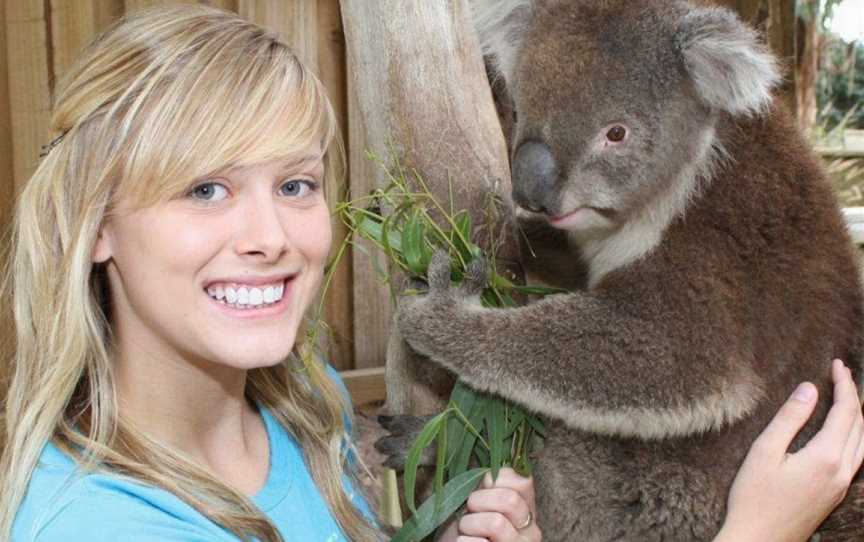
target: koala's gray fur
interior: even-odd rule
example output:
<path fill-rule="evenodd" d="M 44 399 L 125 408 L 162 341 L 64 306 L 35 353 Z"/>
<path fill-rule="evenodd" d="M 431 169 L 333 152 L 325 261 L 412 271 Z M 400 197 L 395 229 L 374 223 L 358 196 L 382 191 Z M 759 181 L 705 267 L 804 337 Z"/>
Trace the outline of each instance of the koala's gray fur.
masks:
<path fill-rule="evenodd" d="M 833 195 L 810 150 L 771 94 L 780 77 L 774 60 L 751 32 L 729 11 L 667 0 L 473 1 L 482 37 L 504 78 L 518 116 L 513 131 L 513 189 L 530 244 L 525 263 L 551 284 L 585 288 L 514 309 L 483 309 L 475 296 L 450 288 L 446 264 L 433 267 L 430 294 L 403 300 L 398 319 L 401 334 L 415 350 L 449 369 L 470 384 L 524 404 L 549 418 L 548 440 L 536 461 L 538 519 L 547 540 L 608 541 L 711 541 L 722 522 L 729 486 L 750 444 L 801 380 L 817 382 L 823 400 L 795 446 L 809 439 L 822 422 L 831 398 L 830 361 L 839 356 L 860 379 L 862 358 L 862 294 L 851 245 Z M 864 516 L 858 515 L 850 534 L 822 540 L 864 539 Z M 627 136 L 618 144 L 610 127 L 624 126 Z"/>

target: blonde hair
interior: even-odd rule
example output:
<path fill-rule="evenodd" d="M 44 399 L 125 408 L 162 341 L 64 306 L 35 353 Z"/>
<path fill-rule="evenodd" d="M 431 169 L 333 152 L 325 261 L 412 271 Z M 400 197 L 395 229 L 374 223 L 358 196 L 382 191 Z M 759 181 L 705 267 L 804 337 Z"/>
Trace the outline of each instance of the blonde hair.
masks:
<path fill-rule="evenodd" d="M 334 114 L 321 84 L 277 37 L 231 13 L 201 6 L 148 9 L 119 21 L 86 49 L 58 92 L 51 127 L 63 137 L 43 160 L 23 192 L 16 210 L 4 299 L 12 299 L 16 341 L 2 361 L 11 369 L 3 380 L 0 444 L 0 539 L 7 539 L 44 445 L 50 440 L 84 467 L 130 477 L 169 490 L 210 519 L 243 538 L 282 540 L 273 525 L 245 496 L 221 482 L 181 454 L 158 444 L 119 419 L 112 373 L 110 311 L 104 274 L 90 259 L 100 226 L 121 197 L 132 196 L 142 207 L 180 194 L 196 179 L 225 167 L 249 165 L 296 155 L 311 142 L 322 142 L 328 177 L 341 158 Z M 270 410 L 302 447 L 310 471 L 337 522 L 351 540 L 375 540 L 380 536 L 352 504 L 343 487 L 346 441 L 342 396 L 319 362 L 296 354 L 277 366 L 249 371 L 247 397 Z"/>

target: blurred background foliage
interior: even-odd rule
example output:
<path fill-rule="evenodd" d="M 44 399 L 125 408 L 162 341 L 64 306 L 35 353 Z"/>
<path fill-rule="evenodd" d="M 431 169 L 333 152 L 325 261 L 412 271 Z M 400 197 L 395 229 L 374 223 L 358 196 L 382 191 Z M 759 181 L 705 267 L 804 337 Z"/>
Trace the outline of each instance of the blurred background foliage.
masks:
<path fill-rule="evenodd" d="M 835 32 L 839 8 L 863 0 L 796 0 L 796 15 L 798 19 L 796 73 L 795 79 L 797 114 L 801 127 L 809 136 L 823 157 L 826 169 L 833 182 L 842 206 L 864 206 L 864 42 L 860 39 L 845 39 Z M 864 6 L 858 5 L 864 12 Z"/>

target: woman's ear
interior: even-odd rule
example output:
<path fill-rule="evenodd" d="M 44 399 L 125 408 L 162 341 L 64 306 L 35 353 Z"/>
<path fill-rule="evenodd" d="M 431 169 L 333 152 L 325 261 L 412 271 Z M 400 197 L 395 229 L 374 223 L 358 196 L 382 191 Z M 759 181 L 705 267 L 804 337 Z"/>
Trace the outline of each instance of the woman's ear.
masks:
<path fill-rule="evenodd" d="M 99 264 L 107 262 L 113 255 L 112 237 L 111 234 L 110 225 L 104 223 L 100 228 L 92 252 L 91 259 L 94 264 Z"/>

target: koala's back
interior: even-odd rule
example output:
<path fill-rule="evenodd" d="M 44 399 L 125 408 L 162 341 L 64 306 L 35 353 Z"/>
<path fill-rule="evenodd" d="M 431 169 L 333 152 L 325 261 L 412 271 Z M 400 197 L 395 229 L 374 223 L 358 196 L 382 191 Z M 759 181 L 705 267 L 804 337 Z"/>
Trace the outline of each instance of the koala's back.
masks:
<path fill-rule="evenodd" d="M 713 363 L 752 366 L 762 394 L 751 414 L 727 427 L 703 435 L 647 440 L 596 435 L 553 421 L 547 445 L 537 458 L 538 505 L 550 540 L 626 540 L 631 541 L 712 540 L 723 520 L 729 487 L 750 445 L 798 383 L 807 380 L 818 384 L 821 400 L 815 415 L 798 437 L 795 447 L 807 441 L 822 424 L 831 398 L 830 360 L 841 357 L 860 383 L 862 366 L 862 293 L 855 255 L 832 191 L 810 151 L 786 116 L 776 109 L 761 120 L 724 121 L 718 135 L 730 157 L 707 188 L 669 228 L 659 246 L 648 257 L 608 274 L 594 289 L 635 308 L 654 298 L 659 305 L 680 307 L 672 314 L 646 316 L 675 319 L 680 334 L 666 335 L 680 357 L 681 370 L 701 374 L 709 382 L 719 370 L 706 362 L 714 352 L 729 352 L 729 344 L 737 345 L 735 356 L 747 359 L 714 359 Z M 710 325 L 695 330 L 691 322 L 705 322 L 708 313 Z"/>

